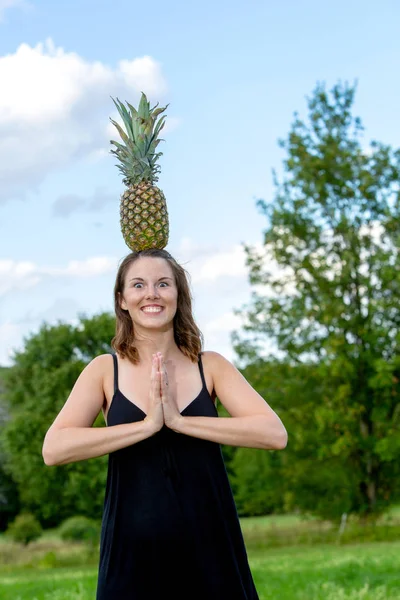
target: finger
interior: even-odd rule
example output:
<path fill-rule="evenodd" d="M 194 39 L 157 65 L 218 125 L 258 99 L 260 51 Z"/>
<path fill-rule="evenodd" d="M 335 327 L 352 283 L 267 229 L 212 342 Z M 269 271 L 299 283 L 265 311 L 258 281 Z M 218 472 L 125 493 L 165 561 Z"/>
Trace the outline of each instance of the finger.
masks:
<path fill-rule="evenodd" d="M 151 381 L 153 394 L 158 398 L 161 396 L 161 389 L 160 376 L 158 368 L 158 360 L 156 355 L 153 355 L 153 360 L 151 376 Z"/>
<path fill-rule="evenodd" d="M 165 400 L 168 398 L 168 381 L 166 376 L 166 372 L 162 372 L 161 383 L 161 391 L 162 399 Z"/>
<path fill-rule="evenodd" d="M 158 361 L 158 368 L 161 373 L 167 377 L 167 372 L 163 357 L 161 354 L 162 353 L 157 353 Z"/>
<path fill-rule="evenodd" d="M 155 356 L 156 355 L 153 355 L 152 364 L 151 376 L 153 379 L 156 378 L 157 368 L 158 370 L 157 360 Z"/>
<path fill-rule="evenodd" d="M 165 391 L 163 392 L 168 385 L 168 382 L 167 373 L 164 361 L 163 356 L 160 352 L 156 352 L 156 356 L 158 367 L 158 371 L 160 375 L 160 381 L 159 379 L 160 387 L 160 393 L 161 395 L 165 395 Z"/>

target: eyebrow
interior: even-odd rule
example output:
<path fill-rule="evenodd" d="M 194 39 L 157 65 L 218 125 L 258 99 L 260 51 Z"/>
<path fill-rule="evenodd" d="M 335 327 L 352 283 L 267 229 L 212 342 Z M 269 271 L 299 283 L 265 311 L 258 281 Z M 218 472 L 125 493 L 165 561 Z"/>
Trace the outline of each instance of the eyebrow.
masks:
<path fill-rule="evenodd" d="M 139 277 L 134 277 L 129 280 L 130 281 L 136 280 L 139 281 L 144 281 L 144 279 Z M 160 281 L 164 279 L 168 279 L 172 281 L 173 281 L 173 279 L 169 277 L 162 277 L 157 280 Z"/>

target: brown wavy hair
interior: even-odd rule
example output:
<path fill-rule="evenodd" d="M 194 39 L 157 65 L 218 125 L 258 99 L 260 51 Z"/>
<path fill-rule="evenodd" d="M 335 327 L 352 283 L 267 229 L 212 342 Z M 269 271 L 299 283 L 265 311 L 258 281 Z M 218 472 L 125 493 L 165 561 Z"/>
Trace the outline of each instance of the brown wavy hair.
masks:
<path fill-rule="evenodd" d="M 177 308 L 173 323 L 174 329 L 174 339 L 181 352 L 194 362 L 198 362 L 198 356 L 203 346 L 203 335 L 195 322 L 192 312 L 192 297 L 189 284 L 190 275 L 165 249 L 149 249 L 138 252 L 132 252 L 123 259 L 118 269 L 114 289 L 114 306 L 116 318 L 116 332 L 111 342 L 111 346 L 123 358 L 127 357 L 134 365 L 140 361 L 139 352 L 134 343 L 134 326 L 128 311 L 121 308 L 119 294 L 123 295 L 126 274 L 130 266 L 141 257 L 157 257 L 165 259 L 172 268 L 177 288 Z"/>

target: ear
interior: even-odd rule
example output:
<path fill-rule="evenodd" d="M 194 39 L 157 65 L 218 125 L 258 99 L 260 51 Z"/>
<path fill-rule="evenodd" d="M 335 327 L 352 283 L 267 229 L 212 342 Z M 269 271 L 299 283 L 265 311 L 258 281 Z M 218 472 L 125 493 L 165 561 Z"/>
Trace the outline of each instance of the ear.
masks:
<path fill-rule="evenodd" d="M 125 301 L 122 296 L 120 292 L 118 292 L 118 296 L 119 302 L 121 309 L 126 310 L 127 310 L 127 306 Z"/>

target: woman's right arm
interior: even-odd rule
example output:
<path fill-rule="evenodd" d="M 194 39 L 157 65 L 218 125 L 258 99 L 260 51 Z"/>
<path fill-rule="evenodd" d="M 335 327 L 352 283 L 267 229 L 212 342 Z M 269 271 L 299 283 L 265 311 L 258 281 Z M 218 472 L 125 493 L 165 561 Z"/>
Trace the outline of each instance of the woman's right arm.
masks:
<path fill-rule="evenodd" d="M 46 466 L 62 465 L 108 454 L 136 443 L 153 435 L 157 430 L 153 421 L 148 419 L 142 421 L 123 424 L 107 427 L 91 427 L 102 408 L 104 400 L 103 378 L 109 363 L 110 355 L 100 355 L 92 360 L 85 368 L 78 378 L 66 402 L 47 432 L 43 442 L 42 455 Z"/>

